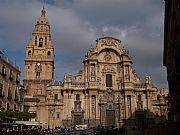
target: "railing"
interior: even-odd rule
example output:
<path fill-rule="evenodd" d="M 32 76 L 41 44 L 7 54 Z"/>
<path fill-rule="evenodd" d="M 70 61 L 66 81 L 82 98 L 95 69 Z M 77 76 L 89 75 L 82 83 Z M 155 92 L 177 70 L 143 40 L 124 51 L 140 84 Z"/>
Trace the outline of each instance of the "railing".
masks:
<path fill-rule="evenodd" d="M 34 56 L 32 55 L 28 55 L 27 59 L 28 58 L 32 58 L 39 59 L 52 59 L 54 57 L 52 56 L 46 56 L 38 55 Z"/>
<path fill-rule="evenodd" d="M 18 66 L 14 63 L 6 56 L 5 55 L 1 50 L 0 53 L 0 59 L 2 59 L 11 65 L 15 68 L 19 70 L 20 70 L 20 67 Z"/>
<path fill-rule="evenodd" d="M 73 82 L 71 83 L 71 87 L 73 87 L 78 88 L 76 87 L 80 88 L 84 88 L 85 87 L 85 83 L 83 82 Z"/>
<path fill-rule="evenodd" d="M 146 88 L 144 84 L 134 84 L 134 88 L 138 88 L 139 90 L 139 88 L 144 89 Z"/>

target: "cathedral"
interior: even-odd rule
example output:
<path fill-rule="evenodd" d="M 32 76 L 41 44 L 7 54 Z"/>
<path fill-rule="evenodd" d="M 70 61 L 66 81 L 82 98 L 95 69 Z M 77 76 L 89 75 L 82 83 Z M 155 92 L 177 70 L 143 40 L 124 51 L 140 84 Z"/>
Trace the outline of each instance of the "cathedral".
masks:
<path fill-rule="evenodd" d="M 58 126 L 71 127 L 78 125 L 87 125 L 88 127 L 107 126 L 119 127 L 131 125 L 144 126 L 151 126 L 156 123 L 163 122 L 167 119 L 167 103 L 168 89 L 159 89 L 153 85 L 151 77 L 145 74 L 144 81 L 142 81 L 133 67 L 133 62 L 128 51 L 122 46 L 121 40 L 108 36 L 104 36 L 97 38 L 95 47 L 88 50 L 83 60 L 83 66 L 75 76 L 68 73 L 64 75 L 63 81 L 54 81 L 54 48 L 52 44 L 51 37 L 50 26 L 47 18 L 45 9 L 43 8 L 41 16 L 38 19 L 29 42 L 26 48 L 26 55 L 24 69 L 24 77 L 23 84 L 27 94 L 24 99 L 24 105 L 23 110 L 25 111 L 37 113 L 37 117 L 30 120 L 38 123 L 45 128 L 53 128 Z"/>

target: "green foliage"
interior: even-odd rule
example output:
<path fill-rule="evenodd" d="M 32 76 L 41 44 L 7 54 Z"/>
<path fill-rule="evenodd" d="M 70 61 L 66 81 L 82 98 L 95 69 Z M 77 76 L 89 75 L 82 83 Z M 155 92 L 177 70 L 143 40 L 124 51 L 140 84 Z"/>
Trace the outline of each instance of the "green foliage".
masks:
<path fill-rule="evenodd" d="M 22 112 L 7 111 L 3 111 L 1 112 L 0 113 L 0 118 L 6 117 L 15 118 L 18 120 L 26 120 L 24 121 L 31 119 L 31 118 L 35 118 L 36 117 L 36 113 Z"/>

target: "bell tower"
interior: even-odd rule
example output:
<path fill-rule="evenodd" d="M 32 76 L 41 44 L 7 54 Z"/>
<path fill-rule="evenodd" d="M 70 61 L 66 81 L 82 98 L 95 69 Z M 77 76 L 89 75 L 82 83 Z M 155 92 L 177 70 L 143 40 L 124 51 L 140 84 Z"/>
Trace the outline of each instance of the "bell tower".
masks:
<path fill-rule="evenodd" d="M 51 39 L 50 26 L 48 20 L 46 16 L 46 12 L 44 8 L 45 7 L 43 7 L 41 15 L 36 22 L 34 30 L 33 30 L 31 38 L 26 48 L 26 56 L 24 70 L 24 86 L 27 91 L 27 94 L 32 96 L 34 95 L 38 95 L 45 94 L 47 84 L 53 80 L 54 68 L 54 50 Z"/>

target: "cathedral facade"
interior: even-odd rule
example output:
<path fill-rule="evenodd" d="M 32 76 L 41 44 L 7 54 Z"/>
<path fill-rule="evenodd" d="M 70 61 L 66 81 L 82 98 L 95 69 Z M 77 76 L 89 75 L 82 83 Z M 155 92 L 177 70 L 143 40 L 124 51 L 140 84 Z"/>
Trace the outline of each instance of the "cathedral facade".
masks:
<path fill-rule="evenodd" d="M 83 61 L 83 68 L 74 76 L 65 73 L 63 82 L 57 81 L 53 81 L 54 67 L 54 49 L 51 42 L 50 27 L 47 19 L 45 15 L 45 11 L 43 8 L 41 17 L 38 20 L 32 35 L 32 37 L 26 49 L 25 71 L 24 86 L 28 94 L 24 99 L 25 103 L 24 110 L 37 113 L 37 118 L 33 120 L 38 122 L 45 127 L 51 127 L 62 126 L 71 127 L 77 125 L 87 125 L 88 127 L 105 126 L 121 127 L 125 125 L 134 125 L 141 126 L 145 125 L 150 126 L 158 122 L 156 118 L 158 117 L 161 122 L 165 120 L 167 115 L 167 102 L 166 98 L 168 93 L 167 89 L 158 89 L 153 85 L 151 77 L 147 75 L 145 76 L 145 80 L 142 82 L 133 67 L 133 62 L 129 54 L 129 52 L 122 47 L 121 40 L 111 37 L 106 37 L 104 36 L 97 39 L 95 47 L 88 50 Z"/>

